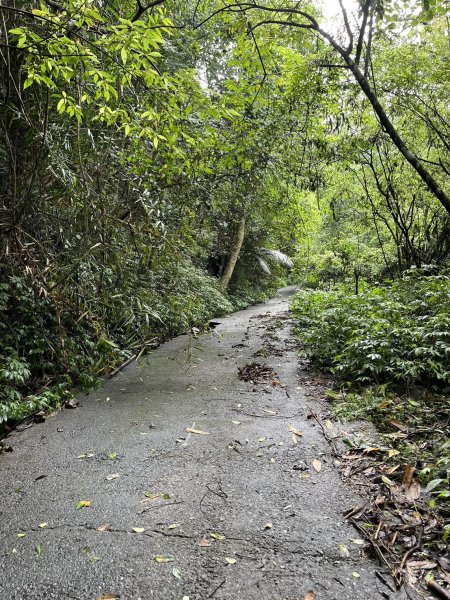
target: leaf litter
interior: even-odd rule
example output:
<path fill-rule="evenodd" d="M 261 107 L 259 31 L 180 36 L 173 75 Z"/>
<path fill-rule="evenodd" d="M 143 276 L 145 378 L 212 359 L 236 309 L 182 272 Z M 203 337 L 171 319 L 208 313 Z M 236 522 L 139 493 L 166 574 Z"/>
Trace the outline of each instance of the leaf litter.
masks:
<path fill-rule="evenodd" d="M 343 439 L 348 451 L 339 458 L 339 468 L 343 479 L 364 493 L 365 503 L 348 511 L 345 516 L 357 529 L 361 537 L 352 541 L 377 557 L 380 563 L 389 569 L 398 587 L 407 581 L 412 587 L 425 586 L 438 596 L 450 598 L 450 562 L 438 562 L 446 557 L 450 532 L 450 511 L 448 498 L 439 498 L 439 491 L 442 480 L 437 483 L 437 493 L 433 489 L 434 483 L 427 474 L 441 460 L 437 450 L 448 438 L 448 400 L 438 400 L 434 407 L 426 403 L 420 404 L 409 397 L 396 397 L 395 406 L 386 400 L 372 419 L 379 431 L 376 443 L 366 443 L 360 439 Z M 399 417 L 392 418 L 393 409 Z"/>

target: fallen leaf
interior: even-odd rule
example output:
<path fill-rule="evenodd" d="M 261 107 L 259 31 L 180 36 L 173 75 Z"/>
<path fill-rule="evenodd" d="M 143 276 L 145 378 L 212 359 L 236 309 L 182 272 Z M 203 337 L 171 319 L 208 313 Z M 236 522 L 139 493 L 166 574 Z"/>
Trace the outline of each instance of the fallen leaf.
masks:
<path fill-rule="evenodd" d="M 76 409 L 78 406 L 79 402 L 73 398 L 66 400 L 65 404 L 64 404 L 67 409 Z"/>
<path fill-rule="evenodd" d="M 292 425 L 289 425 L 288 430 L 296 436 L 298 437 L 302 437 L 303 435 L 303 433 Z"/>
<path fill-rule="evenodd" d="M 225 560 L 228 564 L 232 565 L 236 564 L 237 560 L 235 558 L 227 557 L 226 556 Z"/>
<path fill-rule="evenodd" d="M 375 453 L 373 452 L 378 452 L 382 451 L 382 449 L 378 447 L 366 447 L 363 452 L 364 454 Z"/>
<path fill-rule="evenodd" d="M 114 452 L 113 452 L 109 454 L 109 458 L 112 460 L 114 460 L 118 458 L 118 454 Z"/>
<path fill-rule="evenodd" d="M 178 523 L 172 523 L 174 524 L 170 524 L 167 528 L 171 530 L 176 528 L 180 526 L 179 525 Z"/>
<path fill-rule="evenodd" d="M 386 473 L 389 475 L 393 474 L 395 472 L 400 468 L 400 465 L 394 465 L 394 466 L 386 470 Z"/>
<path fill-rule="evenodd" d="M 322 464 L 320 460 L 318 459 L 313 459 L 312 464 L 313 467 L 316 472 L 320 472 L 322 468 Z"/>
<path fill-rule="evenodd" d="M 159 563 L 166 563 L 175 561 L 175 559 L 173 556 L 163 555 L 156 555 L 154 558 L 155 561 Z"/>
<path fill-rule="evenodd" d="M 312 591 L 308 591 L 304 597 L 304 600 L 316 600 L 316 594 Z"/>
<path fill-rule="evenodd" d="M 352 539 L 351 541 L 355 544 L 360 545 L 364 545 L 365 543 L 366 542 L 362 539 Z"/>
<path fill-rule="evenodd" d="M 198 546 L 203 547 L 210 547 L 212 543 L 210 539 L 204 538 L 203 538 L 198 542 Z"/>
<path fill-rule="evenodd" d="M 392 419 L 390 422 L 393 427 L 401 431 L 403 431 L 407 430 L 407 426 L 406 426 L 397 420 L 396 419 Z"/>
<path fill-rule="evenodd" d="M 399 451 L 394 449 L 389 449 L 387 453 L 389 458 L 399 455 L 400 453 Z"/>
<path fill-rule="evenodd" d="M 390 486 L 394 485 L 393 484 L 392 480 L 391 480 L 387 477 L 383 475 L 382 474 L 381 479 L 385 485 Z"/>
<path fill-rule="evenodd" d="M 414 569 L 421 569 L 430 570 L 435 568 L 438 566 L 436 562 L 430 561 L 407 561 L 407 566 Z"/>
<path fill-rule="evenodd" d="M 162 496 L 162 497 L 164 500 L 168 500 L 172 498 L 171 497 L 170 494 L 166 493 L 165 492 Z"/>
<path fill-rule="evenodd" d="M 174 577 L 180 580 L 182 577 L 180 569 L 176 568 L 173 568 L 172 573 Z"/>
<path fill-rule="evenodd" d="M 421 487 L 419 483 L 417 482 L 413 482 L 404 492 L 405 496 L 409 502 L 413 503 L 414 502 L 420 497 L 421 493 Z"/>
<path fill-rule="evenodd" d="M 258 442 L 264 442 L 266 439 L 266 437 L 260 437 L 259 439 L 258 437 Z"/>
<path fill-rule="evenodd" d="M 416 468 L 410 465 L 407 465 L 404 472 L 402 479 L 402 485 L 406 487 L 408 487 L 411 485 Z"/>
<path fill-rule="evenodd" d="M 132 527 L 132 531 L 136 533 L 143 533 L 145 530 L 145 528 L 138 527 L 134 527 L 133 529 Z"/>
<path fill-rule="evenodd" d="M 42 529 L 48 527 L 48 523 L 44 522 L 42 523 L 41 523 L 37 526 Z"/>
<path fill-rule="evenodd" d="M 21 532 L 17 534 L 18 539 L 19 538 L 23 538 L 26 537 L 27 534 L 23 532 Z"/>
<path fill-rule="evenodd" d="M 118 478 L 121 476 L 117 473 L 109 475 L 108 475 L 104 478 L 108 481 L 110 481 Z"/>
<path fill-rule="evenodd" d="M 91 501 L 81 500 L 78 504 L 76 508 L 78 510 L 85 507 L 90 507 L 91 505 Z"/>
<path fill-rule="evenodd" d="M 240 425 L 241 423 L 240 421 L 232 420 L 232 423 L 236 425 Z"/>
<path fill-rule="evenodd" d="M 208 432 L 201 430 L 194 429 L 189 427 L 190 428 L 186 428 L 186 430 L 189 434 L 190 433 L 201 435 L 209 435 L 209 432 Z"/>
<path fill-rule="evenodd" d="M 37 556 L 41 556 L 43 554 L 44 550 L 44 548 L 42 544 L 38 543 L 35 547 L 35 554 L 36 552 Z"/>
<path fill-rule="evenodd" d="M 96 531 L 103 532 L 107 531 L 111 529 L 111 525 L 109 524 L 104 524 L 100 526 L 96 529 Z"/>
<path fill-rule="evenodd" d="M 333 428 L 333 424 L 329 419 L 325 421 L 325 426 L 328 428 L 326 429 L 332 430 Z"/>
<path fill-rule="evenodd" d="M 215 533 L 211 533 L 210 536 L 215 539 L 221 541 L 225 540 L 225 536 L 221 534 Z"/>
<path fill-rule="evenodd" d="M 350 553 L 347 547 L 343 544 L 339 544 L 338 549 L 341 556 L 347 558 L 350 556 Z"/>
<path fill-rule="evenodd" d="M 353 573 L 352 571 L 352 576 L 355 578 L 359 578 L 361 577 L 359 573 L 355 571 Z"/>
<path fill-rule="evenodd" d="M 95 456 L 95 454 L 93 453 L 85 453 L 77 456 L 77 459 L 91 458 Z"/>
<path fill-rule="evenodd" d="M 105 594 L 105 595 L 98 597 L 98 599 L 96 600 L 116 600 L 116 596 L 112 594 Z"/>

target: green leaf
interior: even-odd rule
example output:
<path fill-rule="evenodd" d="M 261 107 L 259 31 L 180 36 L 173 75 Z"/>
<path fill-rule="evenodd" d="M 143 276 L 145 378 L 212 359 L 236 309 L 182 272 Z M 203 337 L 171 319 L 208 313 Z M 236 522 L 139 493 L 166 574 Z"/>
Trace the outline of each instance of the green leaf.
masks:
<path fill-rule="evenodd" d="M 166 563 L 175 561 L 175 559 L 173 556 L 165 555 L 156 555 L 154 558 L 155 561 L 159 563 Z"/>
<path fill-rule="evenodd" d="M 442 479 L 438 479 L 440 478 L 432 480 L 428 483 L 424 491 L 426 493 L 430 492 L 436 488 L 440 485 L 446 480 Z"/>

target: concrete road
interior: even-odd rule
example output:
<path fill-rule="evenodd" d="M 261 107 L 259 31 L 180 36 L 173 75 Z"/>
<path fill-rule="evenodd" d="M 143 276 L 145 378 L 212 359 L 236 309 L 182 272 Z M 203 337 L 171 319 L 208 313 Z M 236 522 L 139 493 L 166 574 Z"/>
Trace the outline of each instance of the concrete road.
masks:
<path fill-rule="evenodd" d="M 235 599 L 256 600 L 372 600 L 408 598 L 404 592 L 394 592 L 374 573 L 381 567 L 364 556 L 357 531 L 344 522 L 343 512 L 361 501 L 340 481 L 330 449 L 317 423 L 308 417 L 311 401 L 299 383 L 298 361 L 289 331 L 287 305 L 289 290 L 283 291 L 276 299 L 225 318 L 215 330 L 196 339 L 184 335 L 163 345 L 139 365 L 132 364 L 106 383 L 101 391 L 81 397 L 78 410 L 62 410 L 42 423 L 8 438 L 14 452 L 0 456 L 0 599 L 95 600 L 99 598 L 177 600 Z M 256 361 L 275 370 L 265 382 L 253 383 L 239 380 L 238 369 Z M 289 425 L 303 433 L 301 437 L 289 430 Z"/>

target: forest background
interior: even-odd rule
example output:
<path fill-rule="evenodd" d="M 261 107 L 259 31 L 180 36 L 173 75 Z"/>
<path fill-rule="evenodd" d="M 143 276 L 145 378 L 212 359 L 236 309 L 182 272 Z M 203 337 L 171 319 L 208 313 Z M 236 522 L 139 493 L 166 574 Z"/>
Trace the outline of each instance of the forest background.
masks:
<path fill-rule="evenodd" d="M 282 284 L 294 281 L 302 289 L 292 302 L 304 353 L 340 377 L 342 386 L 334 399 L 346 399 L 342 413 L 386 421 L 394 404 L 404 417 L 413 413 L 436 429 L 433 441 L 417 441 L 416 454 L 426 454 L 430 469 L 423 474 L 440 502 L 450 498 L 447 396 L 450 380 L 450 304 L 448 271 L 450 215 L 449 8 L 447 1 L 360 0 L 348 6 L 341 2 L 337 20 L 326 19 L 319 3 L 272 0 L 257 2 L 155 0 L 151 2 L 82 0 L 32 2 L 8 0 L 0 4 L 0 340 L 0 422 L 16 421 L 37 410 L 52 408 L 69 398 L 74 386 L 92 390 L 116 366 L 157 346 L 162 340 L 182 332 L 196 333 L 212 319 L 267 297 Z"/>

